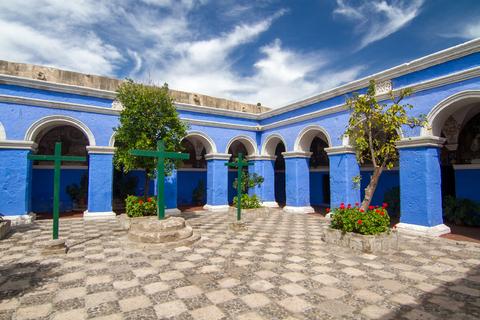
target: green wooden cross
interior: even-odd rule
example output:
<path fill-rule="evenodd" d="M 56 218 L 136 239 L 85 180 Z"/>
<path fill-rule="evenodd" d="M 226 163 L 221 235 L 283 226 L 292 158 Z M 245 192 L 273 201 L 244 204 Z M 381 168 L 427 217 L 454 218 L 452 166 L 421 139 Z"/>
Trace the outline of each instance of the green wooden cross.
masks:
<path fill-rule="evenodd" d="M 53 210 L 53 239 L 58 239 L 59 219 L 59 203 L 61 166 L 61 161 L 71 161 L 82 162 L 86 161 L 86 157 L 74 156 L 61 156 L 61 142 L 56 142 L 55 147 L 54 155 L 30 155 L 27 157 L 31 160 L 43 160 L 54 161 L 54 187 Z"/>
<path fill-rule="evenodd" d="M 241 201 L 242 197 L 242 175 L 243 167 L 247 167 L 251 165 L 253 165 L 254 164 L 243 160 L 243 154 L 239 152 L 237 162 L 229 162 L 225 163 L 226 166 L 231 167 L 237 167 L 237 176 L 238 174 L 237 181 L 237 221 L 241 221 L 241 209 L 242 205 Z"/>
<path fill-rule="evenodd" d="M 157 143 L 157 150 L 130 150 L 130 154 L 135 156 L 148 157 L 152 157 L 157 159 L 157 215 L 159 220 L 165 219 L 165 205 L 164 196 L 165 174 L 164 166 L 165 164 L 165 159 L 189 159 L 190 155 L 185 153 L 173 152 L 166 152 L 165 149 L 164 142 L 160 139 Z"/>

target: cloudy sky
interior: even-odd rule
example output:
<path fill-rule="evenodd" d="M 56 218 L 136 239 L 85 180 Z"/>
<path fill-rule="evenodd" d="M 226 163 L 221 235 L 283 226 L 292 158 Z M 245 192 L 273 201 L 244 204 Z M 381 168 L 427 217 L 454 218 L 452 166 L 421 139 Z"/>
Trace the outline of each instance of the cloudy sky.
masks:
<path fill-rule="evenodd" d="M 480 2 L 476 0 L 305 0 L 286 1 L 266 0 L 249 1 L 237 0 L 104 0 L 1 0 L 0 5 L 0 59 L 46 65 L 76 71 L 120 78 L 129 77 L 139 81 L 150 81 L 160 84 L 167 82 L 171 88 L 196 92 L 274 107 L 278 107 L 358 78 L 480 36 Z"/>

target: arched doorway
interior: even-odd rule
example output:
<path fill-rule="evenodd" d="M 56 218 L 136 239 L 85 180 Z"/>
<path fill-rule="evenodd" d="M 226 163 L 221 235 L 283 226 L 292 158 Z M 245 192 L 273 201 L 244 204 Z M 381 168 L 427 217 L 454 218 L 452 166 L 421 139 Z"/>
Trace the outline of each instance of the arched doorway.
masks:
<path fill-rule="evenodd" d="M 275 149 L 275 157 L 276 155 L 274 166 L 274 174 L 275 180 L 274 185 L 275 189 L 274 194 L 275 192 L 275 200 L 281 208 L 286 204 L 286 194 L 285 185 L 286 181 L 285 168 L 285 160 L 282 153 L 286 151 L 286 148 L 283 142 L 279 142 Z"/>
<path fill-rule="evenodd" d="M 229 161 L 231 162 L 236 160 L 241 152 L 245 158 L 252 155 L 255 155 L 256 153 L 255 143 L 248 138 L 244 137 L 238 137 L 231 140 L 227 148 L 227 153 L 231 155 Z M 237 170 L 234 168 L 228 168 L 228 200 L 229 204 L 233 204 L 233 199 L 237 192 L 233 187 L 233 183 L 237 175 Z M 244 171 L 248 172 L 248 167 L 245 167 Z"/>
<path fill-rule="evenodd" d="M 61 166 L 60 199 L 60 212 L 64 215 L 69 212 L 81 214 L 87 209 L 88 189 L 88 162 L 63 162 Z M 46 126 L 37 130 L 33 139 L 38 145 L 37 154 L 53 154 L 56 142 L 62 142 L 62 155 L 88 157 L 86 148 L 89 144 L 88 136 L 81 130 L 73 125 L 59 123 L 54 125 Z M 32 180 L 31 199 L 32 211 L 38 214 L 40 218 L 45 217 L 50 217 L 53 209 L 53 161 L 34 161 L 32 164 Z"/>
<path fill-rule="evenodd" d="M 273 167 L 270 170 L 267 166 L 264 170 L 266 175 L 265 179 L 272 179 L 275 181 L 266 181 L 264 182 L 266 190 L 264 192 L 267 197 L 272 196 L 270 200 L 274 200 L 273 206 L 277 205 L 284 208 L 286 201 L 286 186 L 285 159 L 283 154 L 286 150 L 286 146 L 283 137 L 278 134 L 272 134 L 267 137 L 264 142 L 262 148 L 262 156 L 269 156 L 273 161 Z M 268 189 L 273 187 L 273 194 L 271 195 Z M 273 171 L 269 175 L 269 170 Z"/>

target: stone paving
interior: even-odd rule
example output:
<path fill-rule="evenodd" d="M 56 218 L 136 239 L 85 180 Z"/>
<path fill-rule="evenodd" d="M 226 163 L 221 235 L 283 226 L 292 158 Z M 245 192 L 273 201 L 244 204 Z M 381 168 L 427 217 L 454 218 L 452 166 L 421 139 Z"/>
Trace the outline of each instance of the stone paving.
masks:
<path fill-rule="evenodd" d="M 400 250 L 382 255 L 361 254 L 335 246 L 327 246 L 321 240 L 322 225 L 327 222 L 318 216 L 286 214 L 274 210 L 270 215 L 250 220 L 248 231 L 234 232 L 228 229 L 229 218 L 223 213 L 199 213 L 186 216 L 191 224 L 201 232 L 203 238 L 193 246 L 166 250 L 141 249 L 129 243 L 115 221 L 84 221 L 80 219 L 61 220 L 60 235 L 68 239 L 69 251 L 66 255 L 43 256 L 35 245 L 50 238 L 51 221 L 40 221 L 30 226 L 18 228 L 9 238 L 0 241 L 0 319 L 186 319 L 205 320 L 228 319 L 400 319 L 480 319 L 480 248 L 478 244 L 448 240 L 401 236 Z"/>

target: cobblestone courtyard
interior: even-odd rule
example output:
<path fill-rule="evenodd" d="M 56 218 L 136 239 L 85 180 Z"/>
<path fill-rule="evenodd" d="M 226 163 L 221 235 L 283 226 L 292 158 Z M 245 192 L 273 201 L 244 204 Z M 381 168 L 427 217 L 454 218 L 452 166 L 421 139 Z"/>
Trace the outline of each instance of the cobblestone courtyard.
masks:
<path fill-rule="evenodd" d="M 119 229 L 115 221 L 84 221 L 80 219 L 63 219 L 60 224 L 60 236 L 68 239 L 69 250 L 66 255 L 42 256 L 34 244 L 49 239 L 51 235 L 51 221 L 40 221 L 31 226 L 19 228 L 9 238 L 0 241 L 0 319 L 143 319 L 300 319 L 369 318 L 442 319 L 480 319 L 480 245 L 443 239 L 431 239 L 401 236 L 400 251 L 382 255 L 358 254 L 346 249 L 324 244 L 321 239 L 322 227 L 326 222 L 318 216 L 285 214 L 275 210 L 269 217 L 256 219 L 250 222 L 248 231 L 234 233 L 227 228 L 228 218 L 222 213 L 199 213 L 186 216 L 191 224 L 201 232 L 203 239 L 192 247 L 184 247 L 163 251 L 137 248 L 126 241 L 126 232 Z"/>

